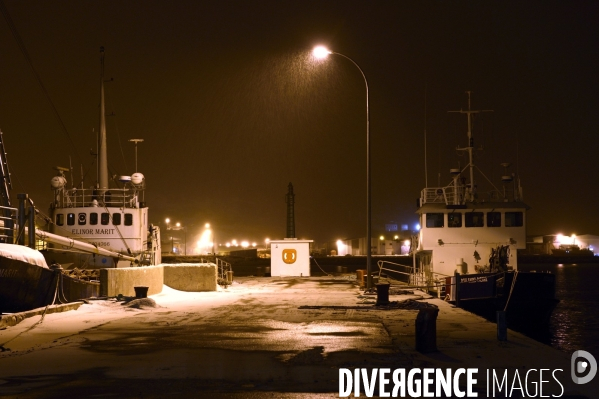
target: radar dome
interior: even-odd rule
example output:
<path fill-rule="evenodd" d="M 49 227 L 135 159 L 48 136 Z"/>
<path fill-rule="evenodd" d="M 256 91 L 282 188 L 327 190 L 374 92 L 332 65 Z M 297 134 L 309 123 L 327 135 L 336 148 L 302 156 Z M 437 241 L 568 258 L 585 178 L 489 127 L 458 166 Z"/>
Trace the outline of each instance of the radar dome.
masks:
<path fill-rule="evenodd" d="M 51 180 L 51 187 L 54 189 L 58 189 L 63 188 L 66 184 L 67 182 L 65 177 L 63 176 L 54 176 Z"/>
<path fill-rule="evenodd" d="M 141 184 L 144 180 L 144 177 L 142 173 L 137 172 L 131 175 L 131 183 L 137 185 Z"/>

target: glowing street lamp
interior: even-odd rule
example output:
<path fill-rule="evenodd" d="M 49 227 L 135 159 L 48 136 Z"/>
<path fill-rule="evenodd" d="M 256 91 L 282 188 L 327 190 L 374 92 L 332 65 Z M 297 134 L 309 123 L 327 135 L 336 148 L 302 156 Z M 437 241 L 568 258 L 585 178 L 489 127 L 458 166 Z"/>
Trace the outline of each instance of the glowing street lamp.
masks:
<path fill-rule="evenodd" d="M 330 54 L 332 54 L 333 53 L 326 48 L 327 47 L 322 46 L 318 46 L 313 49 L 313 54 L 316 58 L 320 59 L 324 59 L 325 58 Z"/>
<path fill-rule="evenodd" d="M 340 53 L 334 52 L 329 50 L 325 47 L 321 46 L 316 46 L 313 51 L 314 58 L 323 59 L 331 54 L 338 55 L 348 60 L 356 66 L 360 72 L 364 80 L 366 91 L 366 136 L 367 180 L 367 196 L 366 200 L 367 216 L 367 285 L 367 289 L 372 288 L 371 264 L 372 262 L 371 237 L 371 184 L 370 161 L 370 142 L 369 119 L 369 92 L 367 79 L 364 73 L 357 63 L 350 58 Z"/>

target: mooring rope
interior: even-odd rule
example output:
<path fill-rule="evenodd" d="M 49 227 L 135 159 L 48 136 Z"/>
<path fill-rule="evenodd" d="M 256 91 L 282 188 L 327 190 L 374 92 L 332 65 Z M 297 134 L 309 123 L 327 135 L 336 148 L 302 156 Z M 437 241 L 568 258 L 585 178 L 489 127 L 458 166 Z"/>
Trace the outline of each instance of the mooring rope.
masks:
<path fill-rule="evenodd" d="M 42 323 L 48 310 L 49 306 L 54 305 L 57 297 L 60 277 L 61 276 L 57 275 L 56 282 L 53 299 L 51 304 L 46 305 L 41 317 L 38 321 L 25 330 L 21 332 L 12 338 L 5 342 L 0 344 L 0 351 L 9 350 L 4 346 L 12 341 L 13 341 L 22 335 L 30 331 L 37 326 Z"/>
<path fill-rule="evenodd" d="M 513 292 L 516 281 L 518 275 L 518 271 L 516 270 L 514 273 L 514 278 L 513 278 L 511 286 L 509 295 L 504 308 L 504 312 L 506 311 L 512 294 Z"/>
<path fill-rule="evenodd" d="M 331 274 L 326 272 L 322 269 L 318 263 L 315 258 L 311 257 L 309 258 L 313 260 L 314 260 L 315 263 L 318 267 L 326 276 L 330 277 L 333 275 Z"/>

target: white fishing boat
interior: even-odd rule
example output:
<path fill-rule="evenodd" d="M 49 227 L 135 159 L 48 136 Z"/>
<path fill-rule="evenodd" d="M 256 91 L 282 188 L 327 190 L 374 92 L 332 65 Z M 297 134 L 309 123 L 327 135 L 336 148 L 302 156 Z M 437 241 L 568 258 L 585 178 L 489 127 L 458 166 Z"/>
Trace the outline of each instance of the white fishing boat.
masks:
<path fill-rule="evenodd" d="M 100 295 L 99 269 L 121 267 L 155 265 L 161 263 L 160 248 L 160 229 L 148 223 L 148 208 L 144 202 L 145 177 L 137 171 L 130 176 L 122 176 L 115 182 L 110 182 L 108 176 L 103 78 L 104 52 L 101 48 L 102 79 L 101 84 L 100 128 L 98 148 L 98 181 L 93 188 L 68 187 L 65 174 L 66 168 L 57 168 L 58 174 L 51 179 L 51 186 L 54 194 L 49 217 L 45 218 L 48 228 L 44 230 L 35 227 L 35 219 L 39 212 L 27 194 L 18 194 L 19 206 L 15 209 L 10 202 L 10 175 L 0 131 L 0 202 L 0 313 L 24 311 L 53 304 L 70 302 Z"/>
<path fill-rule="evenodd" d="M 546 320 L 555 305 L 555 276 L 545 273 L 524 273 L 518 271 L 517 250 L 526 248 L 526 211 L 530 208 L 524 203 L 519 176 L 507 172 L 508 164 L 502 164 L 506 170 L 501 178 L 501 186 L 494 185 L 475 165 L 474 154 L 475 148 L 472 128 L 474 115 L 484 111 L 472 110 L 470 104 L 470 91 L 468 95 L 468 110 L 453 111 L 467 116 L 467 144 L 456 149 L 467 154 L 468 165 L 450 170 L 451 177 L 447 185 L 425 188 L 421 191 L 417 212 L 421 225 L 411 279 L 413 284 L 426 287 L 462 307 L 488 311 L 490 315 L 497 310 L 507 310 L 509 316 L 516 316 L 517 311 L 532 312 Z M 478 177 L 486 180 L 479 185 Z"/>
<path fill-rule="evenodd" d="M 80 248 L 71 245 L 71 240 L 81 241 L 95 247 L 133 257 L 142 265 L 155 265 L 161 262 L 160 247 L 160 229 L 148 223 L 148 208 L 145 202 L 145 176 L 137 171 L 129 176 L 121 176 L 117 179 L 110 180 L 108 172 L 108 160 L 104 97 L 104 51 L 101 47 L 101 64 L 100 121 L 98 141 L 98 180 L 93 188 L 69 186 L 65 174 L 69 169 L 56 166 L 57 174 L 50 180 L 54 196 L 51 204 L 49 232 L 66 239 L 62 244 L 53 244 L 43 251 L 47 259 L 52 262 L 57 262 L 68 268 L 90 269 L 101 268 L 127 267 L 132 264 L 129 260 L 93 253 L 79 253 Z M 133 139 L 136 151 L 139 139 Z M 137 169 L 137 158 L 134 165 Z M 43 235 L 37 238 L 46 239 Z"/>

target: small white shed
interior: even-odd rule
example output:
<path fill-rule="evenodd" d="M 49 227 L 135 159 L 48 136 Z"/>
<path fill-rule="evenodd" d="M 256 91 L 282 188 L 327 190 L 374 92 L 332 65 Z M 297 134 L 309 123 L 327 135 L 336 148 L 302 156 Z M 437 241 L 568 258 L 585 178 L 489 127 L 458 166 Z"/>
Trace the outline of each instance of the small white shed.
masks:
<path fill-rule="evenodd" d="M 270 241 L 271 253 L 271 276 L 310 276 L 310 244 L 314 240 L 301 240 L 292 238 L 288 238 L 283 240 L 274 240 Z"/>

